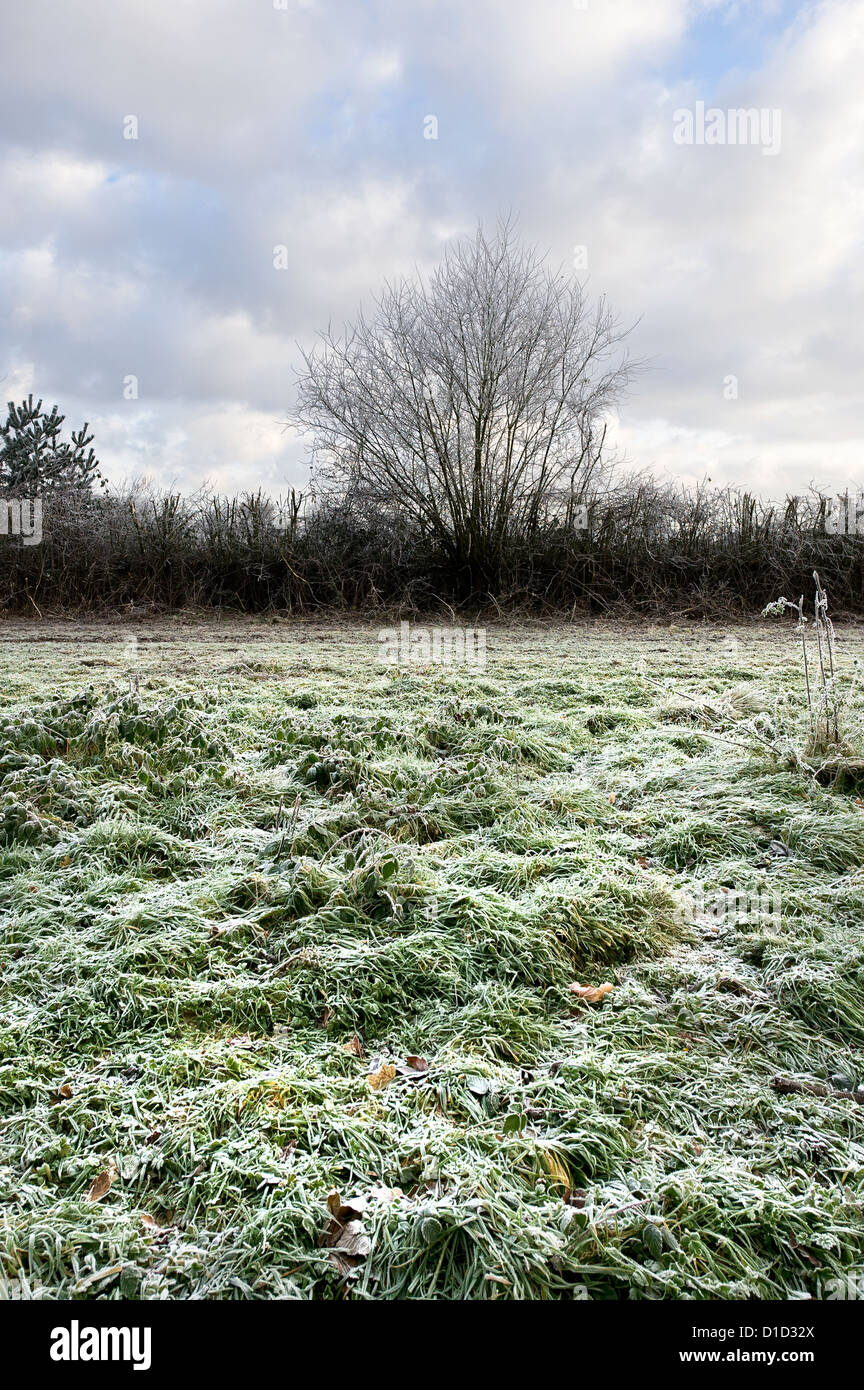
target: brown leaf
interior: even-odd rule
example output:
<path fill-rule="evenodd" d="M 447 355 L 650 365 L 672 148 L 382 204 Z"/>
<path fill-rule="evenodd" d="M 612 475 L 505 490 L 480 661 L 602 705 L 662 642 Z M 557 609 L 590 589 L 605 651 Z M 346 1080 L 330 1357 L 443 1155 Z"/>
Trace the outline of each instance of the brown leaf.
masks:
<path fill-rule="evenodd" d="M 754 992 L 743 982 L 734 977 L 728 976 L 718 978 L 716 986 L 717 990 L 723 992 L 746 996 L 751 996 Z"/>
<path fill-rule="evenodd" d="M 367 1197 L 354 1197 L 343 1203 L 338 1192 L 334 1190 L 328 1195 L 327 1204 L 331 1219 L 327 1229 L 319 1238 L 319 1245 L 330 1250 L 330 1260 L 341 1275 L 347 1276 L 371 1250 L 371 1239 L 366 1235 L 364 1224 L 361 1218 L 367 1204 Z"/>
<path fill-rule="evenodd" d="M 334 1190 L 329 1195 L 327 1201 L 328 1209 L 335 1221 L 342 1225 L 353 1220 L 359 1219 L 364 1213 L 368 1204 L 368 1199 L 363 1196 L 356 1196 L 343 1202 L 338 1192 Z"/>
<path fill-rule="evenodd" d="M 607 982 L 595 987 L 580 984 L 576 981 L 568 986 L 569 990 L 587 1003 L 594 1003 L 601 1002 L 606 995 L 614 989 L 613 983 Z"/>
<path fill-rule="evenodd" d="M 355 1252 L 345 1252 L 340 1249 L 331 1250 L 329 1254 L 329 1260 L 339 1274 L 345 1278 L 351 1276 L 356 1268 L 371 1248 L 371 1244 L 365 1236 L 361 1240 L 366 1243 Z"/>
<path fill-rule="evenodd" d="M 341 1257 L 356 1257 L 361 1258 L 368 1254 L 371 1249 L 371 1240 L 365 1232 L 364 1223 L 358 1220 L 354 1220 L 346 1223 L 341 1229 L 337 1238 L 329 1243 L 339 1251 Z"/>
<path fill-rule="evenodd" d="M 782 1076 L 775 1076 L 771 1083 L 774 1090 L 779 1094 L 802 1094 L 820 1097 L 832 1097 L 840 1099 L 852 1099 L 860 1104 L 864 1104 L 864 1094 L 860 1090 L 850 1091 L 831 1088 L 822 1083 Z"/>
<path fill-rule="evenodd" d="M 382 1090 L 394 1080 L 397 1074 L 396 1066 L 388 1064 L 383 1064 L 380 1069 L 370 1074 L 367 1078 L 370 1088 L 376 1091 Z"/>
<path fill-rule="evenodd" d="M 359 1037 L 355 1035 L 347 1042 L 342 1045 L 342 1050 L 351 1055 L 358 1058 L 362 1058 L 364 1054 L 363 1046 Z"/>
<path fill-rule="evenodd" d="M 426 1072 L 428 1069 L 428 1061 L 421 1056 L 409 1055 L 405 1059 L 406 1065 L 416 1072 Z"/>
<path fill-rule="evenodd" d="M 89 1191 L 88 1200 L 92 1202 L 98 1201 L 106 1195 L 110 1188 L 113 1180 L 113 1176 L 109 1171 L 105 1170 L 96 1177 L 93 1182 Z"/>
<path fill-rule="evenodd" d="M 333 1016 L 333 1010 L 330 1006 L 325 1007 L 320 1016 L 318 1022 L 318 1026 L 321 1028 L 326 1028 Z"/>

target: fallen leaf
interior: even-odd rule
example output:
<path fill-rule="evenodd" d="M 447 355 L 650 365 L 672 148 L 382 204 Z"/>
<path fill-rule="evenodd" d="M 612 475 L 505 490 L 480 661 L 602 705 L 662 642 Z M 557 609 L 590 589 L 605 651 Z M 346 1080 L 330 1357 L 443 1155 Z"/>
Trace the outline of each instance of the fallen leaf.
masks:
<path fill-rule="evenodd" d="M 89 1191 L 88 1200 L 92 1202 L 98 1201 L 106 1195 L 110 1188 L 113 1180 L 112 1174 L 106 1170 L 99 1174 L 94 1180 Z"/>
<path fill-rule="evenodd" d="M 367 1197 L 354 1197 L 343 1203 L 338 1192 L 334 1191 L 328 1195 L 327 1204 L 331 1219 L 328 1227 L 319 1240 L 319 1245 L 329 1249 L 331 1262 L 341 1275 L 348 1277 L 356 1266 L 371 1251 L 371 1240 L 365 1232 L 364 1223 L 360 1218 L 367 1205 Z"/>
<path fill-rule="evenodd" d="M 92 1286 L 97 1283 L 116 1276 L 122 1272 L 124 1267 L 121 1263 L 103 1269 L 92 1274 L 80 1281 L 76 1286 L 76 1291 L 83 1292 Z"/>
<path fill-rule="evenodd" d="M 830 1088 L 823 1083 L 789 1077 L 775 1076 L 771 1083 L 774 1090 L 779 1094 L 802 1094 L 820 1097 L 832 1097 L 840 1099 L 853 1099 L 860 1104 L 864 1104 L 864 1090 L 858 1089 L 851 1091 Z"/>
<path fill-rule="evenodd" d="M 351 1251 L 344 1251 L 340 1248 L 330 1250 L 329 1255 L 330 1262 L 343 1279 L 353 1276 L 356 1268 L 371 1248 L 371 1244 L 366 1236 L 358 1238 L 359 1243 L 357 1248 Z"/>
<path fill-rule="evenodd" d="M 328 1209 L 335 1220 L 344 1225 L 348 1222 L 362 1217 L 368 1204 L 368 1198 L 361 1196 L 356 1196 L 343 1202 L 338 1192 L 334 1190 L 329 1195 L 327 1201 Z"/>
<path fill-rule="evenodd" d="M 406 1066 L 417 1072 L 426 1072 L 428 1069 L 428 1061 L 424 1058 L 420 1056 L 408 1055 L 405 1059 Z"/>
<path fill-rule="evenodd" d="M 355 1035 L 347 1042 L 342 1045 L 342 1050 L 351 1055 L 361 1059 L 364 1055 L 363 1047 L 359 1037 Z"/>
<path fill-rule="evenodd" d="M 373 1186 L 370 1190 L 370 1198 L 385 1204 L 389 1204 L 397 1200 L 403 1196 L 402 1188 L 396 1187 L 392 1188 L 382 1185 L 378 1186 Z"/>
<path fill-rule="evenodd" d="M 608 795 L 608 801 L 610 805 L 614 805 L 616 798 L 616 794 L 617 793 L 613 792 Z"/>
<path fill-rule="evenodd" d="M 371 1239 L 366 1235 L 363 1221 L 356 1220 L 346 1223 L 335 1238 L 326 1242 L 339 1251 L 340 1257 L 364 1257 L 371 1249 Z"/>
<path fill-rule="evenodd" d="M 746 984 L 734 977 L 724 977 L 718 978 L 716 986 L 717 990 L 723 992 L 746 996 L 750 996 L 754 993 Z"/>
<path fill-rule="evenodd" d="M 576 982 L 569 985 L 569 990 L 587 1003 L 598 1003 L 613 990 L 614 986 L 610 981 L 595 987 L 580 984 Z"/>
<path fill-rule="evenodd" d="M 396 1067 L 390 1064 L 383 1064 L 380 1069 L 368 1075 L 368 1081 L 370 1088 L 376 1091 L 382 1090 L 394 1080 L 397 1074 Z"/>

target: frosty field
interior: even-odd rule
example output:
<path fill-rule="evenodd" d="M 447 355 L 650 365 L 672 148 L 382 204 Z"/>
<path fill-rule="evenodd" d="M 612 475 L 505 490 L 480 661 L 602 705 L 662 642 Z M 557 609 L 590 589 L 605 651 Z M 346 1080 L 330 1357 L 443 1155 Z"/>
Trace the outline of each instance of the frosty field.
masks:
<path fill-rule="evenodd" d="M 731 630 L 526 625 L 488 628 L 486 666 L 381 666 L 372 626 L 179 620 L 133 626 L 4 624 L 0 638 L 0 1297 L 162 1298 L 777 1299 L 864 1296 L 864 938 L 864 780 L 821 786 L 749 731 L 752 718 L 786 700 L 783 722 L 797 735 L 804 708 L 799 654 L 788 624 Z M 864 633 L 838 630 L 844 665 L 864 654 Z M 611 985 L 597 1000 L 569 987 Z"/>

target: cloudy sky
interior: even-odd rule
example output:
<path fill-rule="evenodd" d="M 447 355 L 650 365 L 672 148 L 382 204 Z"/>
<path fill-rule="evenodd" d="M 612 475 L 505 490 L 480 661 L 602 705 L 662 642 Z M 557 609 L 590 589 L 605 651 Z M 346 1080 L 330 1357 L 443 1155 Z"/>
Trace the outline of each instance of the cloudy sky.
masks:
<path fill-rule="evenodd" d="M 292 401 L 298 353 L 330 319 L 340 324 L 389 277 L 435 264 L 448 240 L 511 211 L 523 234 L 602 293 L 635 328 L 634 348 L 652 362 L 613 428 L 630 463 L 691 482 L 706 476 L 771 493 L 864 485 L 864 244 L 864 0 L 274 0 L 29 0 L 6 10 L 0 112 L 0 375 L 4 400 L 33 392 L 64 408 L 70 425 L 90 420 L 110 480 L 143 474 L 187 490 L 208 480 L 221 491 L 296 486 L 306 475 L 304 446 L 282 428 Z M 764 113 L 749 143 L 730 143 L 728 112 L 743 107 Z M 723 112 L 710 137 L 699 144 L 699 110 Z M 694 113 L 693 143 L 683 143 L 682 111 Z"/>

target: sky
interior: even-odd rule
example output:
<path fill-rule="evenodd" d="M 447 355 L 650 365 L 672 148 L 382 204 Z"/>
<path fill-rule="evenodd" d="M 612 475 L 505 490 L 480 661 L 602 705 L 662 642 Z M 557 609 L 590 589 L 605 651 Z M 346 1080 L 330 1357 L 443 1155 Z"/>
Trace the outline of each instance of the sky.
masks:
<path fill-rule="evenodd" d="M 108 481 L 145 477 L 179 490 L 286 492 L 308 480 L 307 442 L 287 428 L 301 353 L 329 323 L 349 322 L 389 278 L 430 270 L 451 240 L 511 214 L 524 238 L 608 300 L 632 330 L 631 347 L 648 365 L 610 426 L 617 453 L 632 467 L 691 485 L 705 478 L 775 496 L 808 489 L 864 489 L 864 254 L 864 0 L 181 0 L 30 0 L 5 11 L 0 123 L 0 383 L 4 401 L 32 393 L 60 406 L 72 427 L 89 420 Z M 757 112 L 744 140 L 733 138 L 739 108 Z"/>

